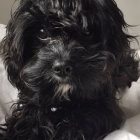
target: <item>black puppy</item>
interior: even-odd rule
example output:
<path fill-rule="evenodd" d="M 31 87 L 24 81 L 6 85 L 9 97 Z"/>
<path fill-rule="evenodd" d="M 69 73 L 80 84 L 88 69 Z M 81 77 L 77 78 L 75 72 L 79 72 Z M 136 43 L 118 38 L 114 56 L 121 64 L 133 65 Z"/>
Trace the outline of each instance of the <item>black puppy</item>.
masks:
<path fill-rule="evenodd" d="M 21 0 L 19 7 L 12 16 L 7 28 L 7 33 L 5 38 L 2 43 L 2 55 L 7 71 L 9 80 L 19 91 L 19 98 L 11 117 L 6 120 L 6 126 L 1 134 L 0 140 L 101 140 L 110 132 L 119 128 L 123 122 L 124 117 L 122 112 L 118 105 L 116 97 L 116 92 L 123 88 L 131 85 L 131 82 L 137 80 L 138 76 L 138 62 L 134 60 L 134 52 L 130 47 L 130 41 L 133 37 L 125 33 L 125 29 L 127 25 L 124 20 L 123 15 L 113 0 Z"/>

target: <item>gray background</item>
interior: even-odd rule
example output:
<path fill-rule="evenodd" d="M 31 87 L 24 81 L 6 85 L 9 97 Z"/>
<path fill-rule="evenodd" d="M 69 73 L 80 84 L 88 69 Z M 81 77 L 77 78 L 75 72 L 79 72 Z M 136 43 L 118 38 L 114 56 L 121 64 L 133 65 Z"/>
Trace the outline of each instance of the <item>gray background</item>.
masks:
<path fill-rule="evenodd" d="M 140 0 L 115 0 L 117 3 L 119 8 L 123 11 L 126 22 L 131 25 L 138 25 L 134 28 L 133 26 L 133 28 L 129 28 L 129 33 L 133 35 L 140 35 Z M 16 3 L 15 0 L 0 0 L 0 23 L 4 24 L 8 24 L 7 23 L 10 17 L 11 7 L 12 9 L 13 12 L 16 8 L 18 4 L 19 0 L 16 0 Z M 136 43 L 133 46 L 139 47 L 138 46 Z M 140 37 L 138 37 L 139 41 L 140 43 Z"/>

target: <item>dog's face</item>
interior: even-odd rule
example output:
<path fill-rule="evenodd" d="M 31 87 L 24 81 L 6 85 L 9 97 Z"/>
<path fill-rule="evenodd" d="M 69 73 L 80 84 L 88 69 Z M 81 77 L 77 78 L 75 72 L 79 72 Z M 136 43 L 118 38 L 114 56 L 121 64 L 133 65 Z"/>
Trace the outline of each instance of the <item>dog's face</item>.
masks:
<path fill-rule="evenodd" d="M 10 38 L 9 47 L 9 54 L 5 54 L 6 58 L 7 68 L 11 82 L 17 86 L 20 90 L 24 89 L 42 94 L 46 94 L 48 92 L 56 97 L 67 99 L 69 99 L 69 96 L 74 96 L 88 98 L 94 98 L 98 96 L 102 97 L 102 90 L 103 91 L 107 90 L 107 94 L 111 94 L 108 91 L 113 90 L 112 85 L 113 81 L 112 76 L 118 63 L 116 62 L 124 48 L 127 49 L 128 45 L 126 39 L 128 37 L 123 31 L 123 27 L 125 24 L 123 17 L 120 11 L 113 0 L 37 0 L 22 0 L 19 7 L 15 13 L 8 26 L 10 31 L 7 35 L 7 39 Z"/>

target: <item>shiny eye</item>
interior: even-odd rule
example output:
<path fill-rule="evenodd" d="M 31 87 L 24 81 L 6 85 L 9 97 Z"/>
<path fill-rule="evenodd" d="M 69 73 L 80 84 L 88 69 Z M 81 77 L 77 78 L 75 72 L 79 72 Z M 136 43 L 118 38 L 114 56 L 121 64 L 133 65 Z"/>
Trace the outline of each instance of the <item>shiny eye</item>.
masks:
<path fill-rule="evenodd" d="M 47 30 L 43 29 L 40 29 L 38 33 L 38 35 L 37 35 L 40 40 L 47 40 L 48 34 Z"/>

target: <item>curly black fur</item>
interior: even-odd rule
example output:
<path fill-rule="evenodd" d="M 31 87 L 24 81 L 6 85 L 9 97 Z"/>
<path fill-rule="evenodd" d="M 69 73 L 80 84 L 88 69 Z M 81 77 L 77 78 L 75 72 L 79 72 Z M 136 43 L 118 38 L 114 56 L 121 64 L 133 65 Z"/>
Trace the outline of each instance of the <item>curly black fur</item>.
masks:
<path fill-rule="evenodd" d="M 118 8 L 114 0 L 28 0 L 21 0 L 19 7 L 12 16 L 7 28 L 7 33 L 5 38 L 2 42 L 2 55 L 7 71 L 9 80 L 19 91 L 19 100 L 15 106 L 11 117 L 6 120 L 6 123 L 1 134 L 0 140 L 101 140 L 110 132 L 119 128 L 123 122 L 124 118 L 123 113 L 119 107 L 116 98 L 116 92 L 120 89 L 131 85 L 131 82 L 137 80 L 138 76 L 138 62 L 134 58 L 135 53 L 130 47 L 130 41 L 133 37 L 125 33 L 125 30 L 128 25 L 125 23 L 122 12 Z M 58 76 L 55 72 L 59 73 L 61 69 L 53 69 L 57 64 L 61 64 L 65 71 Z"/>

